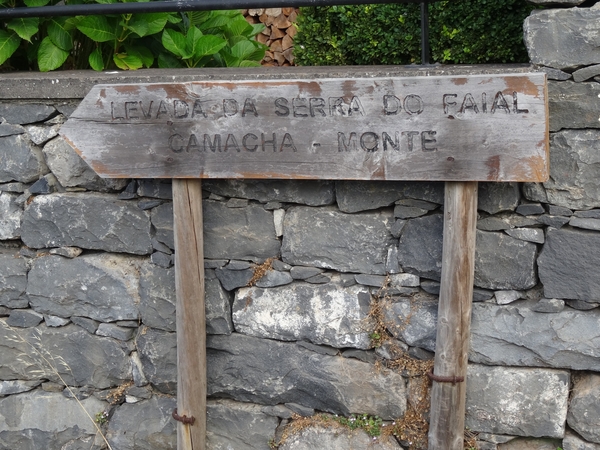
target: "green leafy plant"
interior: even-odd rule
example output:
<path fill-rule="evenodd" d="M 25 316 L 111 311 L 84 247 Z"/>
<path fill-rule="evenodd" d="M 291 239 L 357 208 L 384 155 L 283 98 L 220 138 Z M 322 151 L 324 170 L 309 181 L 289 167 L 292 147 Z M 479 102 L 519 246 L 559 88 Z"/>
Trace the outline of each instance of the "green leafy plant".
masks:
<path fill-rule="evenodd" d="M 107 423 L 108 421 L 109 415 L 107 411 L 104 411 L 96 413 L 94 418 L 95 422 L 99 425 L 103 425 Z"/>
<path fill-rule="evenodd" d="M 159 61 L 159 67 L 189 67 L 210 66 L 237 67 L 258 66 L 265 53 L 267 47 L 252 39 L 264 29 L 264 24 L 250 25 L 238 11 L 213 11 L 204 12 L 186 13 L 179 30 L 171 29 L 165 29 L 162 34 L 162 45 L 170 54 L 161 54 Z"/>
<path fill-rule="evenodd" d="M 408 64 L 421 63 L 420 21 L 420 7 L 416 4 L 384 4 L 380 5 L 363 5 L 301 8 L 298 20 L 298 33 L 295 38 L 295 60 L 298 65 L 371 64 Z M 537 7 L 521 0 L 464 0 L 458 1 L 443 0 L 429 5 L 430 28 L 429 32 L 432 60 L 436 62 L 463 64 L 528 62 L 527 52 L 522 40 L 522 25 L 525 18 Z"/>
<path fill-rule="evenodd" d="M 254 37 L 264 29 L 263 25 L 250 25 L 239 11 L 212 11 L 182 14 L 171 13 L 116 14 L 100 16 L 90 16 L 14 19 L 0 25 L 0 67 L 5 70 L 32 70 L 48 71 L 60 68 L 75 69 L 91 68 L 98 71 L 115 68 L 123 70 L 131 70 L 147 67 L 194 67 L 217 66 L 238 67 L 259 65 L 267 47 L 255 41 Z M 26 7 L 53 5 L 60 0 L 23 0 Z M 0 7 L 24 6 L 17 0 L 0 0 Z M 88 3 L 92 0 L 65 0 L 65 3 Z M 95 3 L 114 3 L 118 0 L 95 0 Z M 144 2 L 149 0 L 121 0 L 123 1 Z"/>
<path fill-rule="evenodd" d="M 377 437 L 381 435 L 382 429 L 383 421 L 380 417 L 363 414 L 357 415 L 353 414 L 348 417 L 339 416 L 322 415 L 321 419 L 324 421 L 332 420 L 352 430 L 359 429 L 363 429 L 370 437 Z"/>

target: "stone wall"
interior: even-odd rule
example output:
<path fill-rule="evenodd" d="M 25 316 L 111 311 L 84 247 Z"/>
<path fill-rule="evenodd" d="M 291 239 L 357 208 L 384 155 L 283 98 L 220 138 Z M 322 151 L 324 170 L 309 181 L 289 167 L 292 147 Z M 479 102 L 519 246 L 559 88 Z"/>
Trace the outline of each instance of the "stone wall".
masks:
<path fill-rule="evenodd" d="M 443 183 L 217 180 L 204 182 L 205 245 L 208 348 L 208 436 L 210 449 L 279 449 L 423 448 L 418 438 L 426 416 L 427 392 L 422 383 L 434 346 L 441 259 Z M 107 446 L 93 424 L 97 422 L 112 449 L 175 449 L 176 348 L 171 183 L 154 180 L 100 180 L 58 135 L 58 130 L 91 86 L 98 82 L 184 81 L 219 76 L 219 71 L 141 72 L 130 74 L 11 74 L 0 79 L 0 345 L 0 449 L 99 449 Z M 469 434 L 481 449 L 600 450 L 600 235 L 599 90 L 594 63 L 600 63 L 597 41 L 600 7 L 538 10 L 525 22 L 525 35 L 533 60 L 550 78 L 551 180 L 542 184 L 480 184 L 475 286 L 466 418 Z M 399 438 L 371 437 L 364 431 L 335 427 L 336 415 L 378 416 Z M 229 71 L 232 77 L 261 77 L 257 72 Z M 394 68 L 369 69 L 375 75 L 394 75 Z M 553 47 L 549 47 L 548 30 L 553 30 Z"/>

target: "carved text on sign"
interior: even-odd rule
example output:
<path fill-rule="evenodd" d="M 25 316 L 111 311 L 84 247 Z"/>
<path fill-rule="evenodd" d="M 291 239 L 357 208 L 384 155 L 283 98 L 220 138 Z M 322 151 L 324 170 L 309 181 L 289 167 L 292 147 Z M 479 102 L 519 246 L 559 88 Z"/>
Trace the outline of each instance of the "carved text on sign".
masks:
<path fill-rule="evenodd" d="M 134 85 L 97 85 L 64 127 L 64 135 L 97 171 L 106 176 L 232 178 L 290 178 L 537 181 L 546 179 L 548 145 L 546 135 L 545 79 L 543 74 L 516 74 L 502 76 L 432 77 L 304 80 L 229 81 Z M 73 131 L 80 122 L 87 122 L 87 137 L 78 137 Z M 130 159 L 127 176 L 116 169 L 126 158 Z M 102 155 L 101 167 L 93 164 Z"/>

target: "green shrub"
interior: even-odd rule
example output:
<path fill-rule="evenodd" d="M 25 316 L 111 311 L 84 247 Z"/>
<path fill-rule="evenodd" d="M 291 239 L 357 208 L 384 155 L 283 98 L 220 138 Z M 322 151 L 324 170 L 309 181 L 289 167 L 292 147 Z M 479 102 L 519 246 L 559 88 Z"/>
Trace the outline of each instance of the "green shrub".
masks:
<path fill-rule="evenodd" d="M 402 64 L 421 63 L 420 22 L 420 4 L 387 4 L 382 5 L 366 5 L 301 8 L 298 23 L 299 31 L 295 39 L 295 51 L 296 63 L 300 65 Z M 527 62 L 528 58 L 522 39 L 522 23 L 535 7 L 522 0 L 443 0 L 429 5 L 430 43 L 433 62 L 461 64 Z"/>
<path fill-rule="evenodd" d="M 249 25 L 239 11 L 210 11 L 212 12 L 120 14 L 93 16 L 12 19 L 0 25 L 0 67 L 4 70 L 23 70 L 88 69 L 101 70 L 115 68 L 124 70 L 152 67 L 258 66 L 267 48 L 253 39 L 255 35 L 261 32 L 264 25 Z M 27 7 L 55 4 L 59 0 L 23 0 Z M 0 0 L 0 7 L 24 6 L 17 0 Z M 89 0 L 72 0 L 68 3 L 93 3 Z M 117 0 L 95 0 L 95 3 L 115 3 Z M 125 1 L 148 1 L 144 0 L 118 0 Z"/>

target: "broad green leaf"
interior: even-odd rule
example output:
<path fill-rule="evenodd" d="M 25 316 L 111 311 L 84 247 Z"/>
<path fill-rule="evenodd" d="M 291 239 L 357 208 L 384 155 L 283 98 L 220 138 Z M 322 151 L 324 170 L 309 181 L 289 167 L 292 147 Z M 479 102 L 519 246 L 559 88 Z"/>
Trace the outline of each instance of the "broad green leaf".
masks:
<path fill-rule="evenodd" d="M 167 19 L 169 23 L 176 24 L 181 22 L 182 20 L 181 16 L 176 15 L 172 13 L 169 13 Z"/>
<path fill-rule="evenodd" d="M 162 52 L 158 57 L 158 68 L 178 68 L 183 67 L 181 61 L 173 55 Z"/>
<path fill-rule="evenodd" d="M 164 28 L 167 22 L 170 15 L 169 13 L 149 13 L 145 14 L 136 15 L 132 18 L 132 22 L 135 18 L 136 21 L 139 18 L 147 23 L 148 29 L 146 35 L 152 35 L 161 32 Z"/>
<path fill-rule="evenodd" d="M 207 30 L 213 28 L 219 28 L 223 27 L 229 23 L 231 19 L 224 15 L 217 15 L 212 17 L 204 23 L 197 25 L 201 31 Z"/>
<path fill-rule="evenodd" d="M 117 3 L 117 0 L 95 0 L 96 3 L 105 4 L 110 4 Z"/>
<path fill-rule="evenodd" d="M 230 53 L 224 49 L 219 54 L 225 67 L 238 67 L 241 60 Z"/>
<path fill-rule="evenodd" d="M 149 28 L 148 24 L 144 19 L 134 16 L 126 25 L 123 21 L 120 25 L 127 29 L 132 31 L 136 34 L 141 37 L 146 36 L 148 33 Z"/>
<path fill-rule="evenodd" d="M 248 60 L 244 60 L 239 63 L 239 67 L 260 67 L 261 65 L 259 62 L 255 61 Z"/>
<path fill-rule="evenodd" d="M 232 47 L 236 44 L 242 41 L 247 41 L 248 39 L 244 36 L 232 36 L 227 39 L 230 47 Z"/>
<path fill-rule="evenodd" d="M 201 31 L 197 27 L 193 26 L 188 29 L 186 36 L 186 52 L 188 55 L 195 56 L 197 45 L 203 35 Z"/>
<path fill-rule="evenodd" d="M 50 1 L 51 0 L 24 0 L 25 5 L 28 7 L 36 7 L 43 6 L 47 5 Z"/>
<path fill-rule="evenodd" d="M 231 54 L 235 57 L 241 60 L 249 59 L 249 56 L 255 52 L 256 48 L 250 41 L 246 40 L 245 41 L 241 41 L 231 47 Z"/>
<path fill-rule="evenodd" d="M 194 11 L 192 12 L 188 12 L 186 13 L 189 20 L 190 26 L 198 25 L 203 23 L 209 19 L 211 15 L 211 12 L 207 11 Z"/>
<path fill-rule="evenodd" d="M 73 47 L 73 41 L 72 36 L 65 27 L 66 20 L 58 18 L 52 18 L 49 23 L 47 29 L 48 35 L 54 44 L 60 48 L 66 51 L 70 51 Z"/>
<path fill-rule="evenodd" d="M 104 16 L 86 16 L 81 19 L 77 25 L 77 29 L 95 42 L 105 42 L 116 39 L 114 28 Z"/>
<path fill-rule="evenodd" d="M 69 55 L 69 52 L 57 47 L 47 35 L 42 41 L 38 49 L 38 66 L 41 73 L 59 68 L 66 60 Z"/>
<path fill-rule="evenodd" d="M 233 20 L 228 23 L 225 29 L 226 34 L 230 36 L 250 35 L 253 31 L 253 27 L 240 15 L 239 17 Z"/>
<path fill-rule="evenodd" d="M 162 43 L 165 48 L 177 56 L 184 58 L 188 58 L 192 56 L 186 52 L 186 39 L 184 35 L 174 30 L 170 29 L 164 29 L 162 36 Z"/>
<path fill-rule="evenodd" d="M 154 61 L 154 56 L 151 51 L 147 47 L 126 45 L 125 47 L 128 55 L 134 56 L 140 59 L 145 67 L 151 67 Z"/>
<path fill-rule="evenodd" d="M 4 63 L 17 49 L 19 46 L 21 41 L 17 34 L 4 31 L 5 30 L 0 30 L 0 65 Z"/>
<path fill-rule="evenodd" d="M 96 48 L 89 56 L 88 61 L 91 68 L 96 71 L 101 71 L 105 69 L 104 64 L 101 52 L 99 48 Z"/>
<path fill-rule="evenodd" d="M 216 53 L 228 44 L 225 39 L 212 35 L 204 35 L 196 42 L 196 46 L 194 56 L 198 58 L 202 56 L 212 55 Z"/>
<path fill-rule="evenodd" d="M 141 59 L 135 56 L 122 53 L 113 55 L 113 61 L 117 67 L 123 70 L 135 70 L 144 66 Z"/>
<path fill-rule="evenodd" d="M 38 32 L 39 26 L 39 18 L 18 18 L 10 20 L 7 24 L 7 28 L 14 31 L 22 39 L 31 42 L 31 38 L 34 34 Z"/>

